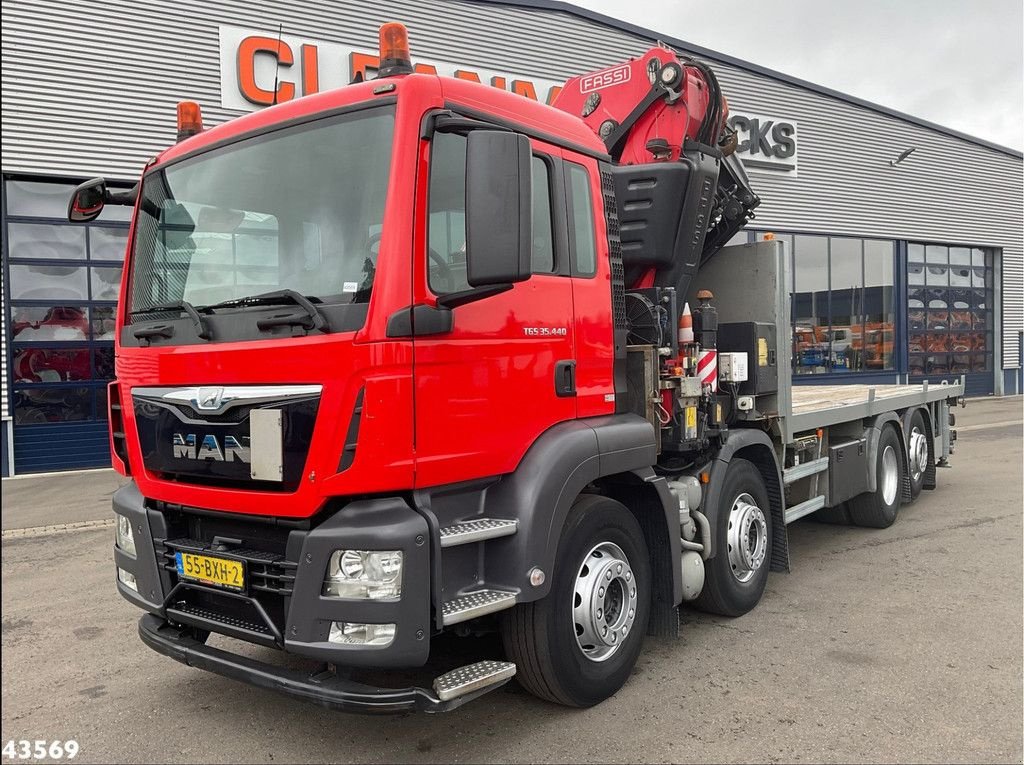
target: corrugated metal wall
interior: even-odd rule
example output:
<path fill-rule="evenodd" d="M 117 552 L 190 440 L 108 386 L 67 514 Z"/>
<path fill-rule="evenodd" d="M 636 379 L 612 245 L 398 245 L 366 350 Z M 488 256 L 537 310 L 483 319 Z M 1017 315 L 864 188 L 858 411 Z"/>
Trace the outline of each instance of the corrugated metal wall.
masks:
<path fill-rule="evenodd" d="M 110 1 L 99 4 L 77 0 L 60 3 L 14 0 L 3 3 L 3 171 L 133 178 L 153 153 L 174 140 L 174 102 L 187 98 L 200 101 L 210 124 L 236 115 L 219 107 L 218 25 L 224 23 L 276 33 L 279 22 L 289 34 L 374 48 L 379 23 L 400 19 L 408 25 L 415 55 L 558 79 L 615 62 L 643 51 L 651 41 L 568 13 L 482 3 L 405 0 L 342 2 L 183 0 L 173 3 Z M 736 110 L 786 117 L 799 123 L 799 177 L 756 174 L 751 177 L 764 201 L 756 223 L 776 228 L 979 245 L 1003 250 L 1003 366 L 1018 365 L 1017 334 L 1024 325 L 1024 281 L 1022 160 L 1018 157 L 727 63 L 715 64 L 726 93 Z M 888 161 L 910 146 L 918 151 L 895 169 Z"/>

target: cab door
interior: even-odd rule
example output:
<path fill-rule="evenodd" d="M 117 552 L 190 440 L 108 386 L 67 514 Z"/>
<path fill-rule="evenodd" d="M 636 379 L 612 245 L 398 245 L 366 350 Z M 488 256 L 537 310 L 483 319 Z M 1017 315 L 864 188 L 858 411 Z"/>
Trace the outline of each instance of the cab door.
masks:
<path fill-rule="evenodd" d="M 451 329 L 431 334 L 414 333 L 415 441 L 416 487 L 434 486 L 511 472 L 533 442 L 553 424 L 576 417 L 574 326 L 572 280 L 558 273 L 559 258 L 564 256 L 564 219 L 556 218 L 554 200 L 561 198 L 561 160 L 558 148 L 533 141 L 533 275 L 508 291 L 453 308 Z M 465 188 L 467 137 L 456 133 L 437 132 L 423 145 L 418 175 L 417 230 L 414 258 L 414 303 L 433 306 L 439 296 L 470 289 L 466 277 Z"/>

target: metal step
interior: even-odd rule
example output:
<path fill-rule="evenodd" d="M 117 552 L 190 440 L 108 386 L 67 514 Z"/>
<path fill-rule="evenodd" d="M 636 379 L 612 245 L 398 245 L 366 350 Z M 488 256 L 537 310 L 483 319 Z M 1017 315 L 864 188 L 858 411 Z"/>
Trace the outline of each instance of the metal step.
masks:
<path fill-rule="evenodd" d="M 442 623 L 446 626 L 512 607 L 516 602 L 516 594 L 509 592 L 486 589 L 482 589 L 468 593 L 444 603 L 442 613 Z"/>
<path fill-rule="evenodd" d="M 824 495 L 819 495 L 796 505 L 786 509 L 784 517 L 786 525 L 822 508 L 825 506 L 825 499 Z"/>
<path fill-rule="evenodd" d="M 440 529 L 440 543 L 443 548 L 472 543 L 515 534 L 517 530 L 518 520 L 481 518 L 455 524 Z"/>
<path fill-rule="evenodd" d="M 516 674 L 516 664 L 509 662 L 490 660 L 484 660 L 452 670 L 436 678 L 433 683 L 434 690 L 441 701 L 447 701 L 481 689 L 502 684 Z"/>
<path fill-rule="evenodd" d="M 784 484 L 789 485 L 800 479 L 823 472 L 828 469 L 829 461 L 829 457 L 825 456 L 802 464 L 798 466 L 787 468 L 783 470 Z"/>

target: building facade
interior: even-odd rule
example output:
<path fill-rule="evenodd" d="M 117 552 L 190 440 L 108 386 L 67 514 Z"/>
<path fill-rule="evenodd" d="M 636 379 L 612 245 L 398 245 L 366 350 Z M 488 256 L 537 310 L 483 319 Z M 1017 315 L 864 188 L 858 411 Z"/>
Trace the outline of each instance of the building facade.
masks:
<path fill-rule="evenodd" d="M 113 316 L 127 236 L 127 211 L 115 207 L 88 226 L 70 226 L 64 216 L 72 186 L 97 175 L 130 187 L 148 159 L 175 140 L 175 103 L 187 99 L 200 102 L 208 126 L 268 104 L 343 85 L 357 75 L 373 75 L 379 24 L 396 19 L 408 26 L 415 60 L 421 69 L 473 79 L 549 102 L 567 77 L 637 56 L 658 40 L 712 64 L 728 97 L 742 157 L 763 203 L 743 240 L 769 236 L 788 240 L 793 257 L 794 377 L 801 383 L 933 381 L 965 375 L 972 395 L 1021 393 L 1022 280 L 1022 154 L 1015 151 L 732 58 L 552 0 L 467 1 L 425 0 L 236 3 L 187 0 L 158 7 L 119 0 L 97 3 L 14 0 L 3 4 L 3 474 L 107 465 L 106 383 L 113 374 Z"/>

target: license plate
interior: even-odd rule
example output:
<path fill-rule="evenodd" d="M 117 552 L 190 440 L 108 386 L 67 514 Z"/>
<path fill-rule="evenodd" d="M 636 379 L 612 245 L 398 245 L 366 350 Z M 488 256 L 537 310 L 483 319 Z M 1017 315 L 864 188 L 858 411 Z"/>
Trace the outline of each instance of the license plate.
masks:
<path fill-rule="evenodd" d="M 175 553 L 177 572 L 180 578 L 186 579 L 233 590 L 244 590 L 244 564 L 240 561 L 183 552 Z"/>

